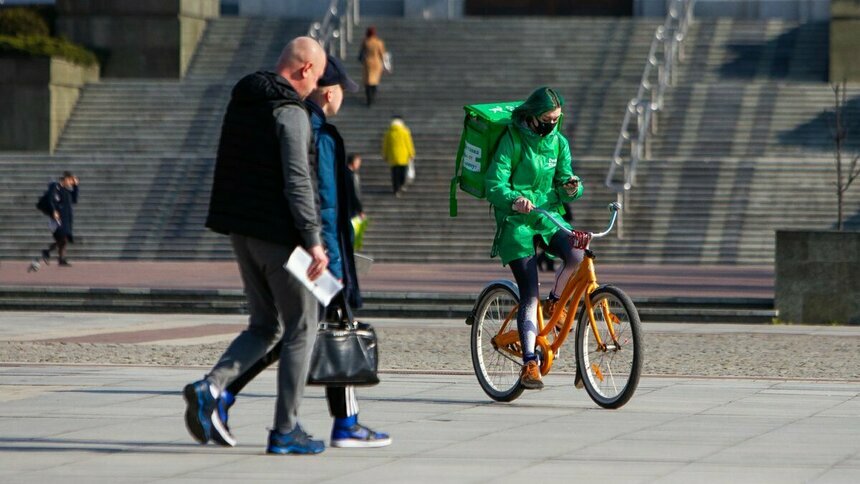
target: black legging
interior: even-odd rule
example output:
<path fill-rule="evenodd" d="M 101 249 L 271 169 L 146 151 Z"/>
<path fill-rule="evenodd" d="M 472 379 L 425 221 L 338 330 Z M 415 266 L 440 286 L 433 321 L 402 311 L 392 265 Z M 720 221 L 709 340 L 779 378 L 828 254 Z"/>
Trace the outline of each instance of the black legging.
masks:
<path fill-rule="evenodd" d="M 540 298 L 539 289 L 539 277 L 537 259 L 535 255 L 510 261 L 509 265 L 519 289 L 520 303 L 517 319 L 517 325 L 521 343 L 523 347 L 523 359 L 525 363 L 537 359 L 534 351 L 537 332 L 537 306 Z M 563 264 L 556 274 L 554 286 L 550 293 L 554 296 L 558 297 L 568 279 L 582 262 L 584 255 L 583 250 L 572 248 L 567 234 L 559 230 L 552 237 L 548 248 L 549 252 L 562 259 Z M 541 236 L 535 236 L 536 244 L 542 244 Z"/>

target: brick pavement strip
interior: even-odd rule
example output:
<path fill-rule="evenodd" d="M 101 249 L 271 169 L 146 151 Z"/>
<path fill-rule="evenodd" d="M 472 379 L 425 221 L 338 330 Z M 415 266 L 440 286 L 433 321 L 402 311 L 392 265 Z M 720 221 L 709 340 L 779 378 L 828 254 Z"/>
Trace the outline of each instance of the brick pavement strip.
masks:
<path fill-rule="evenodd" d="M 60 268 L 54 264 L 34 273 L 27 273 L 29 261 L 9 260 L 0 263 L 0 287 L 150 288 L 155 289 L 241 289 L 241 280 L 235 263 L 228 261 L 200 262 L 111 261 L 76 261 L 72 268 Z M 596 268 L 600 282 L 617 284 L 634 297 L 675 297 L 679 296 L 714 297 L 773 297 L 773 268 L 768 266 L 647 265 L 621 265 L 600 262 Z M 368 273 L 361 276 L 362 291 L 375 291 L 453 293 L 477 294 L 490 281 L 496 279 L 511 279 L 510 271 L 494 260 L 484 264 L 419 264 L 387 263 L 375 264 Z M 546 284 L 552 279 L 552 273 L 540 273 Z"/>

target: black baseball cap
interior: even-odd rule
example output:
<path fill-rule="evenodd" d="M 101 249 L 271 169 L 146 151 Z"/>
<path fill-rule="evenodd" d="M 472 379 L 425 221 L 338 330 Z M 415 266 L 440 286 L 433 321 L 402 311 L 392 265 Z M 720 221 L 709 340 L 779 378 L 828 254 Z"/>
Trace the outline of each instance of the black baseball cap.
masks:
<path fill-rule="evenodd" d="M 341 61 L 336 56 L 328 55 L 326 67 L 323 76 L 319 78 L 317 85 L 320 87 L 339 85 L 346 91 L 351 92 L 358 92 L 359 86 L 347 75 L 346 70 Z"/>

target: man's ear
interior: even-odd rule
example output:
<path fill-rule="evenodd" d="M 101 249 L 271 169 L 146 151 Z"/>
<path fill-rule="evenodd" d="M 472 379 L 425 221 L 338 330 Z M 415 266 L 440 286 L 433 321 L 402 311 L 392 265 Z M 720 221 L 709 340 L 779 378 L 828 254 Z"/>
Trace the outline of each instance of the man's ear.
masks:
<path fill-rule="evenodd" d="M 306 63 L 302 66 L 301 71 L 301 75 L 303 79 L 308 77 L 313 67 L 313 63 Z"/>
<path fill-rule="evenodd" d="M 329 90 L 325 91 L 325 95 L 324 96 L 327 103 L 329 103 L 332 101 L 333 97 L 333 90 L 331 89 L 327 89 Z"/>

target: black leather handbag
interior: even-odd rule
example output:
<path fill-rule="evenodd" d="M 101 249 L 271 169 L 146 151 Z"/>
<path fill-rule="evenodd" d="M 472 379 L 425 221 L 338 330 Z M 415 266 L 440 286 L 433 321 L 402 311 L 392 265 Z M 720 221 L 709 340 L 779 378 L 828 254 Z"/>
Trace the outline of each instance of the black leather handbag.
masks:
<path fill-rule="evenodd" d="M 345 303 L 340 322 L 320 322 L 311 360 L 307 383 L 311 385 L 340 386 L 371 386 L 379 383 L 377 372 L 378 358 L 376 333 L 371 325 L 354 321 L 350 308 Z"/>

